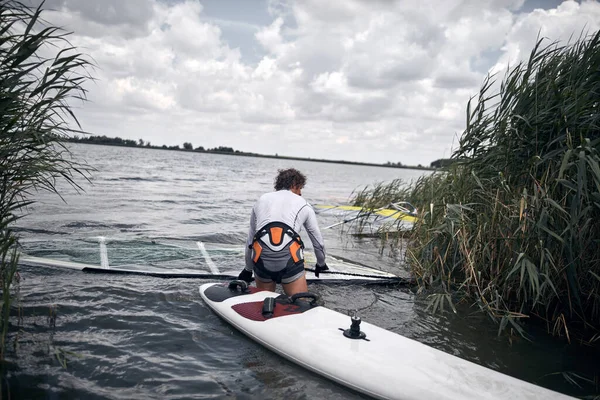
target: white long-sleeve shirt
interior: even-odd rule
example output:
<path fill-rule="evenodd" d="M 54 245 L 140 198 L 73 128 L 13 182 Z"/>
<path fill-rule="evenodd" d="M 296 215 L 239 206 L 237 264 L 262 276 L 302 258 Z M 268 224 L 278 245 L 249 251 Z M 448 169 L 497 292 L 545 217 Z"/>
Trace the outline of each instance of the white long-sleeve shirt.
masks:
<path fill-rule="evenodd" d="M 286 224 L 293 229 L 296 233 L 300 234 L 302 227 L 304 227 L 312 243 L 318 265 L 325 265 L 325 253 L 324 242 L 320 231 L 318 227 L 316 216 L 313 209 L 305 199 L 288 190 L 281 190 L 263 194 L 255 204 L 252 211 L 245 255 L 246 264 L 245 268 L 251 272 L 254 265 L 252 259 L 252 251 L 249 247 L 252 245 L 254 237 L 257 231 L 269 223 L 274 222 L 281 222 Z"/>

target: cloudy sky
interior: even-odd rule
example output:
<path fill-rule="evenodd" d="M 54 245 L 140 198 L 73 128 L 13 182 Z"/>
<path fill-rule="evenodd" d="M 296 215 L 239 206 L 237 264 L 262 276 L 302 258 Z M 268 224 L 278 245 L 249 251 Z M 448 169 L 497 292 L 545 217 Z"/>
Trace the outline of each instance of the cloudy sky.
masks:
<path fill-rule="evenodd" d="M 450 156 L 464 128 L 466 103 L 477 92 L 485 75 L 527 56 L 539 33 L 552 40 L 568 40 L 571 35 L 600 30 L 600 5 L 597 1 L 519 0 L 218 0 L 46 0 L 45 19 L 72 32 L 71 42 L 94 59 L 96 82 L 88 85 L 90 101 L 75 110 L 85 130 L 94 134 L 148 141 L 155 145 L 192 143 L 194 147 L 228 146 L 241 151 L 294 156 L 382 163 L 389 161 L 412 165 L 428 165 L 431 161 Z"/>

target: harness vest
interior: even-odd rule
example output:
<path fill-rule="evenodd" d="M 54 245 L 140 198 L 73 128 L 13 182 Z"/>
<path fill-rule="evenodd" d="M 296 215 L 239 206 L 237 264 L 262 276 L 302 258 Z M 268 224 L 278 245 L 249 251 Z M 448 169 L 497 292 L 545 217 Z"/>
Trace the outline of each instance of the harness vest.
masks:
<path fill-rule="evenodd" d="M 288 247 L 292 260 L 297 263 L 303 260 L 303 253 L 304 245 L 300 235 L 296 232 L 287 224 L 280 222 L 271 222 L 266 225 L 257 231 L 253 238 L 252 244 L 248 246 L 253 250 L 253 262 L 257 263 L 263 250 L 263 246 L 267 246 L 271 250 L 278 253 Z"/>

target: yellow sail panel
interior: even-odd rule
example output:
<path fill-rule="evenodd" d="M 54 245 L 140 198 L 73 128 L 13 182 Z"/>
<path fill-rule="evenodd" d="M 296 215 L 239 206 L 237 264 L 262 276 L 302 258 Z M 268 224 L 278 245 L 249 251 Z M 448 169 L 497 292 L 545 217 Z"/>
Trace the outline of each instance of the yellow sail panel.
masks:
<path fill-rule="evenodd" d="M 366 214 L 372 214 L 395 219 L 400 219 L 404 221 L 411 222 L 416 222 L 417 218 L 407 213 L 394 209 L 383 209 L 369 210 L 359 206 L 339 205 L 341 206 L 325 205 L 315 205 L 314 207 L 318 209 L 328 210 L 332 210 L 334 209 L 342 211 L 357 212 L 363 212 Z"/>

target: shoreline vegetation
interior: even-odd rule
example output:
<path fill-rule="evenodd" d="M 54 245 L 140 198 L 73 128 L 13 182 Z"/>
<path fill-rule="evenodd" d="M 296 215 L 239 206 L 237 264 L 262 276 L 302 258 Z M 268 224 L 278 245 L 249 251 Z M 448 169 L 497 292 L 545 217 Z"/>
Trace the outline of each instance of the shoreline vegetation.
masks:
<path fill-rule="evenodd" d="M 0 184 L 0 283 L 2 292 L 0 326 L 0 397 L 12 397 L 7 382 L 7 359 L 16 358 L 18 338 L 9 338 L 9 334 L 18 333 L 22 319 L 15 303 L 19 287 L 19 236 L 13 229 L 14 224 L 24 216 L 23 209 L 33 204 L 32 194 L 38 190 L 46 190 L 61 196 L 56 187 L 57 181 L 64 180 L 79 191 L 78 179 L 88 179 L 91 166 L 71 160 L 70 154 L 64 143 L 64 139 L 76 133 L 81 133 L 81 127 L 70 106 L 70 101 L 86 101 L 86 91 L 83 84 L 92 78 L 89 72 L 94 67 L 86 56 L 70 45 L 67 33 L 57 27 L 47 26 L 41 16 L 43 3 L 37 8 L 33 8 L 19 1 L 0 1 L 0 81 L 0 169 L 2 173 Z M 48 345 L 48 358 L 54 357 Z M 8 339 L 15 339 L 9 346 Z"/>
<path fill-rule="evenodd" d="M 183 143 L 183 148 L 178 145 L 172 146 L 163 145 L 157 146 L 145 141 L 142 138 L 137 141 L 129 139 L 123 139 L 119 137 L 95 136 L 80 136 L 67 137 L 66 141 L 75 143 L 143 148 L 180 151 L 218 154 L 227 155 L 277 159 L 341 164 L 364 166 L 369 166 L 434 171 L 439 165 L 443 164 L 444 160 L 437 160 L 431 163 L 430 167 L 421 165 L 415 166 L 404 165 L 398 161 L 398 163 L 388 162 L 383 164 L 337 160 L 321 159 L 275 155 L 261 154 L 236 150 L 230 147 L 221 146 L 214 148 L 205 148 L 201 146 L 194 148 L 192 144 L 188 142 Z"/>
<path fill-rule="evenodd" d="M 515 333 L 529 339 L 526 326 L 531 323 L 541 323 L 551 335 L 562 337 L 566 342 L 590 346 L 590 352 L 600 349 L 600 182 L 600 31 L 562 46 L 539 39 L 528 60 L 511 67 L 498 85 L 492 75 L 484 80 L 479 95 L 468 102 L 466 128 L 448 166 L 409 184 L 399 181 L 367 187 L 353 196 L 353 203 L 371 210 L 398 201 L 408 201 L 419 209 L 418 220 L 409 232 L 396 236 L 393 242 L 386 242 L 396 227 L 381 232 L 383 245 L 402 245 L 406 250 L 406 264 L 419 283 L 419 292 L 428 295 L 431 310 L 455 310 L 454 304 L 465 302 L 482 311 L 498 324 L 498 333 L 506 333 L 511 341 Z M 572 372 L 575 384 L 592 384 L 590 390 L 598 392 L 599 370 Z"/>

